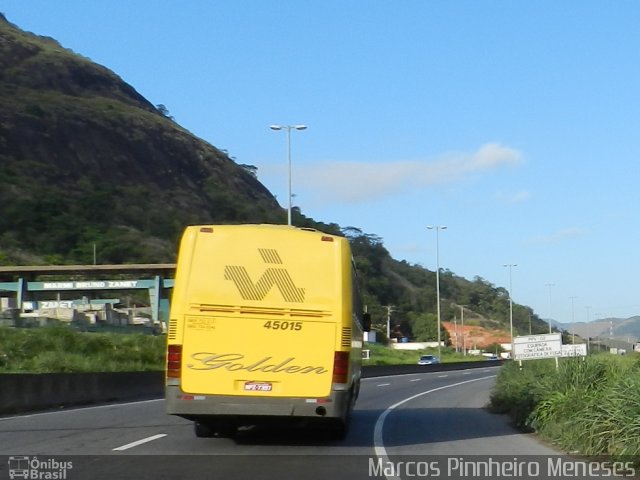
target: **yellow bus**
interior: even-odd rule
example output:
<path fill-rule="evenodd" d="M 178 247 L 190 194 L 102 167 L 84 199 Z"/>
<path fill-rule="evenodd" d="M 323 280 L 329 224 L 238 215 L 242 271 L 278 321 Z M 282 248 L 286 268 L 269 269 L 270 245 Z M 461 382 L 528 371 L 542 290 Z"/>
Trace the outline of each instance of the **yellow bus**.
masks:
<path fill-rule="evenodd" d="M 181 239 L 168 330 L 166 385 L 167 412 L 194 421 L 196 436 L 234 436 L 238 427 L 289 422 L 303 426 L 320 426 L 336 438 L 345 438 L 351 410 L 359 394 L 363 331 L 368 330 L 370 321 L 363 311 L 349 243 L 345 238 L 310 229 L 276 225 L 203 225 L 187 227 Z"/>

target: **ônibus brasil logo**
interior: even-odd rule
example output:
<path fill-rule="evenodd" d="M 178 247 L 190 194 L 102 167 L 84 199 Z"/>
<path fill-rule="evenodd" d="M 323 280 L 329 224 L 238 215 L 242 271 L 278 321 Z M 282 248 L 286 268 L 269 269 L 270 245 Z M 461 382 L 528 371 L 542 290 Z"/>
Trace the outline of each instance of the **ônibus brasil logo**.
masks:
<path fill-rule="evenodd" d="M 11 480 L 17 479 L 34 480 L 64 480 L 68 479 L 67 472 L 73 468 L 72 461 L 60 461 L 52 458 L 40 459 L 35 456 L 31 457 L 27 456 L 9 456 L 8 463 L 9 476 Z"/>

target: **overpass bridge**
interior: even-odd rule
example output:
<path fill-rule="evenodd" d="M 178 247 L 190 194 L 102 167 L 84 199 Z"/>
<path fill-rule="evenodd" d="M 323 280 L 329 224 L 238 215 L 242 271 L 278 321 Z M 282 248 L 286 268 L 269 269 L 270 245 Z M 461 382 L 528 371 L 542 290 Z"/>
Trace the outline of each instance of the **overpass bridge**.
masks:
<path fill-rule="evenodd" d="M 68 308 L 82 303 L 84 298 L 98 294 L 143 290 L 147 290 L 152 320 L 165 323 L 168 319 L 170 291 L 174 284 L 175 264 L 161 264 L 80 265 L 16 266 L 0 266 L 0 311 L 11 308 L 23 312 L 44 305 L 50 308 L 63 307 Z"/>

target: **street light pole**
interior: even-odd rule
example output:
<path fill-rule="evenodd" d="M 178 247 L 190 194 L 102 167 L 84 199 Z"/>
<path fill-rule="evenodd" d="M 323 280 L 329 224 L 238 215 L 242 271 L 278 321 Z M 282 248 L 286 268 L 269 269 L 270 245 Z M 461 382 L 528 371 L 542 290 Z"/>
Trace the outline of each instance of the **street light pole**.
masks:
<path fill-rule="evenodd" d="M 439 263 L 439 230 L 443 230 L 448 228 L 445 226 L 427 226 L 427 229 L 434 229 L 436 232 L 436 282 L 437 304 L 437 330 L 438 352 L 438 356 L 441 360 L 441 318 L 440 295 L 440 289 L 439 272 L 440 268 Z"/>
<path fill-rule="evenodd" d="M 575 321 L 574 304 L 574 300 L 579 297 L 574 296 L 570 296 L 572 297 L 568 297 L 571 299 L 572 311 L 572 344 L 575 344 Z"/>
<path fill-rule="evenodd" d="M 269 126 L 274 131 L 287 130 L 288 160 L 288 225 L 291 226 L 292 224 L 292 172 L 291 149 L 291 130 L 303 130 L 307 129 L 307 125 L 282 125 L 274 124 Z"/>
<path fill-rule="evenodd" d="M 513 352 L 513 313 L 512 290 L 512 267 L 516 267 L 518 264 L 504 264 L 504 267 L 509 267 L 509 299 L 510 321 L 510 332 L 512 348 L 512 354 Z"/>
<path fill-rule="evenodd" d="M 548 322 L 549 326 L 549 333 L 552 333 L 551 319 L 552 313 L 551 291 L 551 287 L 555 286 L 555 284 L 553 283 L 546 283 L 545 286 L 547 286 L 549 291 L 549 318 Z"/>

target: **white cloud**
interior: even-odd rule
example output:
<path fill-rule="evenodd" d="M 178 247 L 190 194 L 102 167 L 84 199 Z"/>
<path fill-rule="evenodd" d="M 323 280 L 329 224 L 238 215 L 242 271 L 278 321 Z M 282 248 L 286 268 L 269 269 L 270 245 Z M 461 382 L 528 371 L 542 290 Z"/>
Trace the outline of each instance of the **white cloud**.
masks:
<path fill-rule="evenodd" d="M 301 165 L 296 168 L 296 184 L 305 191 L 324 201 L 347 202 L 356 203 L 386 197 L 402 191 L 411 190 L 453 182 L 461 181 L 473 174 L 487 172 L 518 164 L 523 160 L 520 151 L 495 143 L 490 143 L 482 146 L 474 153 L 445 154 L 433 160 L 427 161 L 351 162 L 330 161 L 308 165 Z"/>
<path fill-rule="evenodd" d="M 562 242 L 562 241 L 587 235 L 589 231 L 575 227 L 571 227 L 546 235 L 540 235 L 531 239 L 530 239 L 528 243 L 535 244 L 554 244 Z"/>

